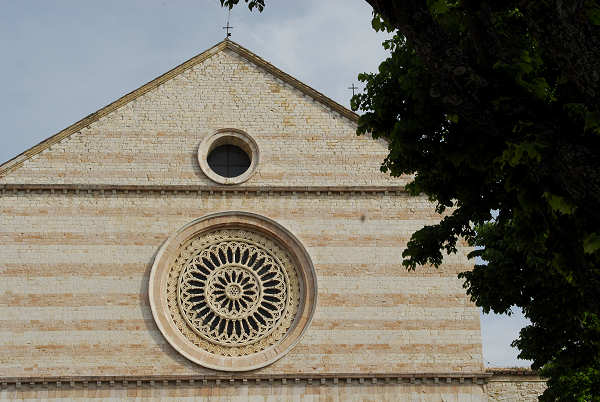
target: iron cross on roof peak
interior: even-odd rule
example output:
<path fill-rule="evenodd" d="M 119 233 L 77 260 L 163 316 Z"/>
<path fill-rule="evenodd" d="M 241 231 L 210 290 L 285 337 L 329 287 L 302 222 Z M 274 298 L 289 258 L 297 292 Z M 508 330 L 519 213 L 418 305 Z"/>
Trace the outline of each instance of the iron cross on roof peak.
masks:
<path fill-rule="evenodd" d="M 221 28 L 226 30 L 226 38 L 228 38 L 232 35 L 231 34 L 229 31 L 235 27 L 229 25 L 229 21 L 228 20 L 226 26 L 225 26 Z"/>
<path fill-rule="evenodd" d="M 230 26 L 229 22 L 230 22 L 231 13 L 231 9 L 229 9 L 228 12 L 228 14 L 226 26 L 222 27 L 222 29 L 226 29 L 226 38 L 224 39 L 228 39 L 231 35 L 230 30 L 233 29 L 233 26 Z"/>
<path fill-rule="evenodd" d="M 354 97 L 355 93 L 355 90 L 359 88 L 357 87 L 352 83 L 351 87 L 349 87 L 347 88 L 352 90 L 352 94 Z"/>

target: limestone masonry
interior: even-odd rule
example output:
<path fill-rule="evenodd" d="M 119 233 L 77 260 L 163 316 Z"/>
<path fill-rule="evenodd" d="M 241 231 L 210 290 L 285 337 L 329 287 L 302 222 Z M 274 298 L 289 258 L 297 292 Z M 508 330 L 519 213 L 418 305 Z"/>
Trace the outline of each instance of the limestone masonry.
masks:
<path fill-rule="evenodd" d="M 402 189 L 408 178 L 392 178 L 378 170 L 387 152 L 386 142 L 356 135 L 356 115 L 282 72 L 235 43 L 226 40 L 3 165 L 0 174 L 0 399 L 33 398 L 87 400 L 91 399 L 232 400 L 293 400 L 534 401 L 545 383 L 530 372 L 488 371 L 484 369 L 478 309 L 468 299 L 456 273 L 469 269 L 465 246 L 439 269 L 423 268 L 408 273 L 401 265 L 401 254 L 413 231 L 440 219 L 425 197 L 411 197 Z M 151 270 L 160 246 L 182 227 L 203 216 L 235 210 L 269 218 L 297 238 L 314 266 L 317 288 L 315 312 L 295 346 L 272 363 L 252 371 L 216 371 L 191 361 L 174 348 L 158 327 L 150 307 L 148 291 Z M 198 147 L 205 138 L 223 129 L 241 130 L 257 143 L 259 159 L 253 175 L 242 184 L 222 185 L 208 178 L 198 164 Z"/>

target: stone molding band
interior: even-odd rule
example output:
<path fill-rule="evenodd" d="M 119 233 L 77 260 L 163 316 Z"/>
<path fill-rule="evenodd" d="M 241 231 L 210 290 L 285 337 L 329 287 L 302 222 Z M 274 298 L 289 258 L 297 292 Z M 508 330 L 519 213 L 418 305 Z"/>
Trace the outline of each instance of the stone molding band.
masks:
<path fill-rule="evenodd" d="M 315 374 L 305 375 L 301 374 L 259 375 L 203 375 L 159 376 L 64 376 L 42 377 L 14 377 L 0 378 L 0 385 L 3 390 L 10 386 L 18 388 L 23 386 L 32 387 L 43 387 L 108 386 L 112 387 L 119 386 L 155 386 L 200 385 L 207 384 L 214 385 L 258 383 L 266 382 L 271 383 L 277 382 L 283 385 L 304 382 L 309 384 L 334 385 L 341 383 L 364 384 L 421 384 L 425 385 L 446 384 L 460 385 L 487 384 L 496 373 L 490 372 L 481 372 L 479 373 L 377 373 L 361 374 L 349 373 Z M 519 373 L 518 376 L 536 377 L 538 373 L 530 372 L 528 373 Z"/>
<path fill-rule="evenodd" d="M 177 185 L 122 185 L 100 184 L 16 184 L 0 184 L 0 193 L 26 191 L 24 192 L 77 193 L 140 193 L 179 194 L 223 194 L 227 193 L 242 194 L 252 193 L 257 194 L 274 194 L 278 193 L 291 194 L 314 193 L 321 195 L 343 194 L 347 193 L 360 195 L 365 194 L 403 195 L 408 194 L 403 186 L 235 186 Z"/>

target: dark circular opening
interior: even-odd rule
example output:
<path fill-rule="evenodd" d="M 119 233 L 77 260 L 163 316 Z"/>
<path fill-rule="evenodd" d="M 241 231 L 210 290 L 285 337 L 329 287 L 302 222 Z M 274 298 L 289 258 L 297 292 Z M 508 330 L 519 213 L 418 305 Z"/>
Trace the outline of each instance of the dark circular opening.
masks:
<path fill-rule="evenodd" d="M 207 160 L 209 167 L 216 173 L 221 176 L 229 178 L 238 176 L 247 171 L 250 166 L 251 161 L 247 153 L 237 146 L 229 144 L 218 146 L 209 153 Z"/>

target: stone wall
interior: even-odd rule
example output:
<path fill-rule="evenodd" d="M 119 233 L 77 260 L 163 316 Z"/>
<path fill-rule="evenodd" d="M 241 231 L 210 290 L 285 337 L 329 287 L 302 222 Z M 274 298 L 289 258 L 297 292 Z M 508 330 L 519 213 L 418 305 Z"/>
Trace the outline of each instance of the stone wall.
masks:
<path fill-rule="evenodd" d="M 455 274 L 469 268 L 464 246 L 439 269 L 423 268 L 408 273 L 401 265 L 401 254 L 413 231 L 440 220 L 424 197 L 410 197 L 401 189 L 407 178 L 391 178 L 378 170 L 387 151 L 385 142 L 355 136 L 356 122 L 319 97 L 276 77 L 232 48 L 222 47 L 182 71 L 106 113 L 53 144 L 25 154 L 19 166 L 0 177 L 0 382 L 8 384 L 0 398 L 154 398 L 183 400 L 211 396 L 217 400 L 246 399 L 250 394 L 258 399 L 473 401 L 484 400 L 483 368 L 478 310 L 469 300 Z M 148 303 L 148 275 L 156 252 L 166 238 L 190 221 L 211 213 L 236 210 L 256 213 L 275 220 L 296 235 L 310 254 L 317 274 L 318 296 L 315 318 L 301 341 L 282 360 L 249 374 L 263 376 L 262 384 L 244 384 L 244 373 L 236 376 L 232 385 L 177 385 L 178 379 L 215 377 L 220 374 L 192 363 L 173 350 L 156 327 Z M 247 132 L 258 144 L 261 158 L 255 175 L 241 186 L 218 189 L 200 170 L 196 156 L 199 143 L 217 129 L 234 128 Z M 300 376 L 302 381 L 278 385 L 268 381 L 281 375 Z M 152 385 L 148 376 L 172 376 L 167 384 Z M 413 374 L 406 384 L 393 383 L 405 373 Z M 354 378 L 350 383 L 333 384 L 333 380 Z M 90 376 L 87 388 L 80 376 Z"/>
<path fill-rule="evenodd" d="M 465 269 L 466 257 L 462 254 L 450 257 L 442 268 L 407 272 L 401 265 L 401 253 L 412 231 L 438 218 L 427 201 L 404 194 L 301 193 L 248 194 L 172 193 L 62 193 L 20 191 L 4 193 L 0 199 L 1 242 L 0 261 L 0 377 L 24 376 L 194 374 L 211 372 L 187 361 L 170 347 L 155 326 L 148 303 L 147 291 L 149 270 L 158 247 L 168 236 L 193 219 L 218 211 L 237 210 L 252 212 L 274 219 L 297 236 L 312 258 L 318 278 L 318 303 L 313 322 L 299 344 L 284 358 L 261 370 L 267 373 L 313 373 L 482 372 L 482 356 L 478 310 L 469 301 L 455 273 Z"/>
<path fill-rule="evenodd" d="M 534 402 L 538 401 L 538 396 L 542 394 L 546 388 L 546 382 L 532 371 L 528 370 L 518 370 L 492 369 L 487 371 L 492 374 L 486 386 L 486 392 L 489 401 L 500 402 L 511 402 L 515 401 L 530 402 Z"/>

